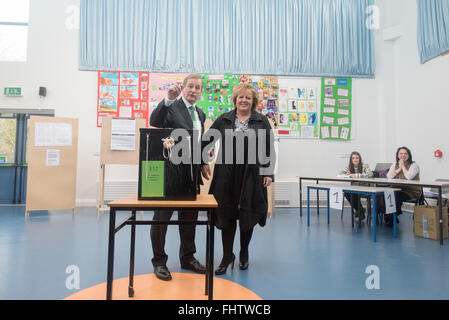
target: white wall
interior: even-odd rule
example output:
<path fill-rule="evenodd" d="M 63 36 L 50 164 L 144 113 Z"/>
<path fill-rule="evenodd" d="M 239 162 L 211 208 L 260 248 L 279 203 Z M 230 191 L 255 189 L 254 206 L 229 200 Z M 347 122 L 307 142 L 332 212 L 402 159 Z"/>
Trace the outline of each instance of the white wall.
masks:
<path fill-rule="evenodd" d="M 392 162 L 397 148 L 404 145 L 411 149 L 414 160 L 421 166 L 421 180 L 433 180 L 437 178 L 449 178 L 449 101 L 447 97 L 449 90 L 449 82 L 447 78 L 449 71 L 449 56 L 437 58 L 421 66 L 417 44 L 417 1 L 401 0 L 379 0 L 375 2 L 381 9 L 381 26 L 383 30 L 399 26 L 402 36 L 395 42 L 378 40 L 376 50 L 376 58 L 381 61 L 378 63 L 377 78 L 381 81 L 379 107 L 385 124 L 380 135 L 384 136 L 381 147 Z M 444 156 L 441 160 L 433 158 L 433 151 L 438 147 L 444 152 Z"/>
<path fill-rule="evenodd" d="M 94 205 L 97 193 L 96 182 L 99 170 L 99 157 L 94 156 L 98 151 L 100 132 L 96 125 L 97 74 L 93 72 L 78 72 L 78 30 L 66 26 L 66 20 L 71 21 L 70 14 L 65 11 L 73 5 L 79 5 L 79 1 L 69 0 L 31 0 L 30 9 L 27 63 L 14 63 L 0 62 L 0 87 L 15 86 L 22 87 L 24 91 L 24 96 L 20 98 L 6 98 L 0 95 L 0 107 L 19 108 L 36 108 L 55 109 L 55 117 L 70 117 L 79 119 L 79 140 L 77 182 L 77 200 L 80 204 L 86 202 Z M 39 85 L 47 88 L 47 98 L 39 99 L 38 92 Z"/>
<path fill-rule="evenodd" d="M 399 145 L 406 145 L 412 149 L 413 155 L 422 170 L 422 179 L 434 179 L 440 177 L 449 177 L 448 152 L 448 138 L 449 104 L 445 94 L 449 91 L 449 82 L 446 78 L 449 73 L 449 57 L 441 57 L 423 65 L 419 63 L 416 38 L 416 1 L 404 0 L 376 0 L 380 10 L 381 30 L 375 31 L 376 79 L 353 79 L 353 140 L 349 142 L 331 142 L 311 140 L 280 140 L 277 180 L 290 179 L 300 175 L 335 175 L 347 162 L 347 156 L 354 150 L 361 152 L 364 160 L 372 167 L 378 162 L 394 161 L 394 153 Z M 27 63 L 10 63 L 0 62 L 0 87 L 15 86 L 24 88 L 24 96 L 20 98 L 6 98 L 0 95 L 0 107 L 19 108 L 54 108 L 57 117 L 73 117 L 79 119 L 79 147 L 77 185 L 77 204 L 94 204 L 97 197 L 97 183 L 99 171 L 99 151 L 100 131 L 96 126 L 97 72 L 78 72 L 78 30 L 69 27 L 72 20 L 70 7 L 80 3 L 76 0 L 31 0 L 30 5 L 30 21 Z M 107 180 L 136 180 L 137 168 L 133 166 L 115 166 L 107 169 Z M 382 36 L 385 28 L 402 25 L 402 37 L 395 41 L 383 41 Z M 443 160 L 434 160 L 432 151 L 439 146 L 445 153 Z M 39 99 L 37 91 L 39 86 L 47 86 L 47 98 Z"/>

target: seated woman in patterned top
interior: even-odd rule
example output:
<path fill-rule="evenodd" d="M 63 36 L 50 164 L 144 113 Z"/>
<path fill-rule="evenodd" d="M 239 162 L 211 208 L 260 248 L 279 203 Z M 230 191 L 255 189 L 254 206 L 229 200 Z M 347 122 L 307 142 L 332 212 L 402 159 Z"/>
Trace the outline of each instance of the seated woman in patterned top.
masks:
<path fill-rule="evenodd" d="M 341 172 L 341 174 L 354 178 L 369 178 L 373 176 L 373 174 L 369 167 L 369 165 L 362 162 L 361 154 L 355 151 L 351 153 L 349 162 L 348 166 L 344 168 Z M 359 195 L 353 195 L 345 193 L 346 199 L 350 202 L 352 207 L 353 213 L 357 218 L 360 207 L 360 218 L 361 220 L 365 219 L 365 208 L 362 206 Z"/>

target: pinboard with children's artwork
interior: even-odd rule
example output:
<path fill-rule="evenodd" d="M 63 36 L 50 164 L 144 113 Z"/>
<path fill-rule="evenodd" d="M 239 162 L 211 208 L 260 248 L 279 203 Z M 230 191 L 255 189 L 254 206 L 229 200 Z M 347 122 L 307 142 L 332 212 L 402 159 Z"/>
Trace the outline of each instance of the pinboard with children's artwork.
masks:
<path fill-rule="evenodd" d="M 351 139 L 352 103 L 352 78 L 322 78 L 321 95 L 321 106 L 320 129 L 320 138 L 324 140 L 347 141 Z"/>
<path fill-rule="evenodd" d="M 278 112 L 278 134 L 279 138 L 312 139 L 319 139 L 318 103 L 320 95 L 320 80 L 316 78 L 279 77 Z"/>
<path fill-rule="evenodd" d="M 144 119 L 148 125 L 149 113 L 149 89 L 148 85 L 149 77 L 149 72 L 131 72 L 109 71 L 98 71 L 98 78 L 97 114 L 97 127 L 102 127 L 102 118 L 110 116 L 117 118 L 127 118 Z"/>

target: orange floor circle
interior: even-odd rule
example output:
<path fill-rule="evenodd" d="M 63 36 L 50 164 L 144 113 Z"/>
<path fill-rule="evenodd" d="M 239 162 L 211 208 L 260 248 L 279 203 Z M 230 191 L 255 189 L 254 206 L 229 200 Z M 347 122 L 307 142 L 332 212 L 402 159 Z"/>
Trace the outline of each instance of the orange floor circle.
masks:
<path fill-rule="evenodd" d="M 156 278 L 155 274 L 134 275 L 134 298 L 128 298 L 128 291 L 129 277 L 114 280 L 113 284 L 113 300 L 207 300 L 208 296 L 204 295 L 205 289 L 205 276 L 196 274 L 186 273 L 172 273 L 172 281 L 162 281 Z M 213 298 L 216 300 L 262 300 L 259 296 L 250 290 L 234 282 L 220 278 L 214 277 L 213 289 L 214 293 Z M 106 282 L 98 285 L 82 290 L 64 299 L 66 300 L 104 300 L 106 297 Z"/>

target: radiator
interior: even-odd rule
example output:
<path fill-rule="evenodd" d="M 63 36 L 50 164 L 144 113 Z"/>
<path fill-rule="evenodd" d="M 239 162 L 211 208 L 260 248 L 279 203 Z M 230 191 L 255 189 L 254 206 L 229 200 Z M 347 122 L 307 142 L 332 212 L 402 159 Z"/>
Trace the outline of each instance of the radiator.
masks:
<path fill-rule="evenodd" d="M 105 181 L 104 192 L 104 200 L 107 201 L 115 200 L 124 196 L 131 194 L 138 194 L 138 181 L 122 181 L 112 180 L 110 181 Z"/>

